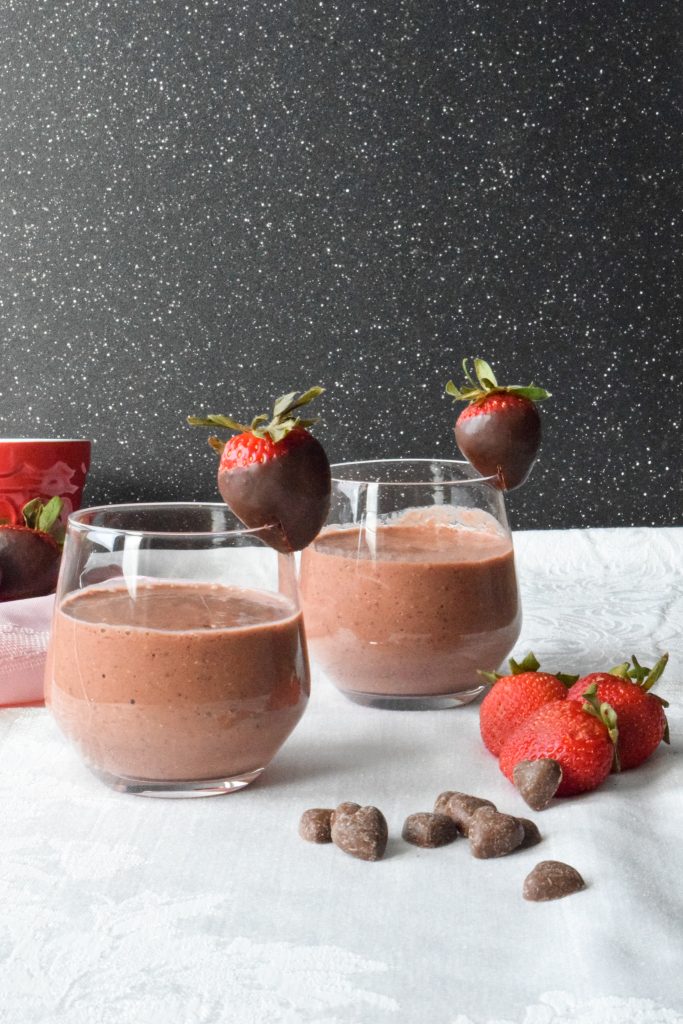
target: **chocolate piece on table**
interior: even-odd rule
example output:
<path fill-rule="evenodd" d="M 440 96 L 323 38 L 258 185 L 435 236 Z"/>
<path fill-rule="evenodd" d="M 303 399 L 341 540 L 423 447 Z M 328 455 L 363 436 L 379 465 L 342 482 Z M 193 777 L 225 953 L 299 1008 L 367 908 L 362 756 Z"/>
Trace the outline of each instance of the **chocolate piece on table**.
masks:
<path fill-rule="evenodd" d="M 513 782 L 525 801 L 533 810 L 540 811 L 546 809 L 550 804 L 562 780 L 562 769 L 559 763 L 552 759 L 543 758 L 537 760 L 520 762 L 513 768 Z"/>
<path fill-rule="evenodd" d="M 523 884 L 523 898 L 530 901 L 548 901 L 562 898 L 584 889 L 587 885 L 577 870 L 568 864 L 558 861 L 549 860 L 539 862 L 527 876 Z"/>
<path fill-rule="evenodd" d="M 519 848 L 527 848 L 538 844 L 542 839 L 539 829 L 534 822 L 529 819 L 518 817 L 517 820 L 521 823 L 524 830 L 524 837 Z"/>
<path fill-rule="evenodd" d="M 331 825 L 332 809 L 324 808 L 312 808 L 303 812 L 299 825 L 299 833 L 302 838 L 310 842 L 321 844 L 332 842 L 331 831 Z"/>
<path fill-rule="evenodd" d="M 443 813 L 419 812 L 409 815 L 405 820 L 402 832 L 402 836 L 404 840 L 414 845 L 425 848 L 434 848 L 446 845 L 454 841 L 458 835 L 458 829 L 454 821 Z"/>
<path fill-rule="evenodd" d="M 519 848 L 525 837 L 525 830 L 521 821 L 513 816 L 501 813 L 491 807 L 481 807 L 473 815 L 468 828 L 468 835 L 471 853 L 477 858 L 485 859 L 504 856 Z"/>
<path fill-rule="evenodd" d="M 388 828 L 384 815 L 374 806 L 365 806 L 352 810 L 342 809 L 343 805 L 335 809 L 332 821 L 331 833 L 333 842 L 342 850 L 350 855 L 366 861 L 376 861 L 381 859 L 386 849 L 388 838 Z"/>
<path fill-rule="evenodd" d="M 331 815 L 331 824 L 333 824 L 337 814 L 352 814 L 360 809 L 360 804 L 353 802 L 343 802 L 333 809 Z"/>
<path fill-rule="evenodd" d="M 490 801 L 486 799 L 459 792 L 453 792 L 445 803 L 442 813 L 447 814 L 456 824 L 459 831 L 467 837 L 472 817 L 479 808 L 486 807 L 495 810 L 495 805 Z"/>

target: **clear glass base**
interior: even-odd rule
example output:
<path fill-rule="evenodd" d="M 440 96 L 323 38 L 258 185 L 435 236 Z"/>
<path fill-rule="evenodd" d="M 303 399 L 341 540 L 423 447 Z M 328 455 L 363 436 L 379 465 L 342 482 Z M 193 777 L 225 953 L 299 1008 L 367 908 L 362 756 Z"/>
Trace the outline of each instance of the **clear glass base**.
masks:
<path fill-rule="evenodd" d="M 344 696 L 353 702 L 363 706 L 391 710 L 426 711 L 456 708 L 466 705 L 473 701 L 483 693 L 487 687 L 485 683 L 471 689 L 448 694 L 411 696 L 370 693 L 355 691 L 341 690 Z"/>
<path fill-rule="evenodd" d="M 258 778 L 264 770 L 263 768 L 226 778 L 191 780 L 159 780 L 137 779 L 116 776 L 98 769 L 91 768 L 94 774 L 108 786 L 118 792 L 141 796 L 164 798 L 183 798 L 222 795 L 243 789 Z"/>

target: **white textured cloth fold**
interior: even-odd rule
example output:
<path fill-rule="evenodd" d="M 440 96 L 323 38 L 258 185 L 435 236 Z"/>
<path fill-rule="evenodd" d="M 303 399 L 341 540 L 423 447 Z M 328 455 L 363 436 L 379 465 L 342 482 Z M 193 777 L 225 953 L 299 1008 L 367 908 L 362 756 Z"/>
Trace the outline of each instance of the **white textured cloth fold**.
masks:
<path fill-rule="evenodd" d="M 455 711 L 391 712 L 358 707 L 346 701 L 314 670 L 312 703 L 294 733 L 259 783 L 233 795 L 200 800 L 163 801 L 115 794 L 90 775 L 58 732 L 46 709 L 8 709 L 0 712 L 0 985 L 3 1024 L 270 1024 L 683 1024 L 683 889 L 683 529 L 625 529 L 517 533 L 515 540 L 525 620 L 515 656 L 534 650 L 545 668 L 581 672 L 608 667 L 635 653 L 643 662 L 668 649 L 671 663 L 657 688 L 670 700 L 671 747 L 662 746 L 642 768 L 609 778 L 599 791 L 557 802 L 539 815 L 529 810 L 479 741 L 477 704 Z M 430 809 L 439 790 L 457 789 L 489 797 L 504 811 L 535 819 L 544 839 L 539 845 L 493 861 L 474 860 L 464 839 L 437 850 L 413 848 L 399 838 L 407 814 Z M 334 805 L 344 799 L 378 805 L 389 819 L 390 839 L 386 859 L 375 864 L 354 860 L 336 848 L 305 843 L 296 832 L 304 808 Z M 587 890 L 553 903 L 530 904 L 522 899 L 522 879 L 542 859 L 567 860 L 586 878 Z"/>

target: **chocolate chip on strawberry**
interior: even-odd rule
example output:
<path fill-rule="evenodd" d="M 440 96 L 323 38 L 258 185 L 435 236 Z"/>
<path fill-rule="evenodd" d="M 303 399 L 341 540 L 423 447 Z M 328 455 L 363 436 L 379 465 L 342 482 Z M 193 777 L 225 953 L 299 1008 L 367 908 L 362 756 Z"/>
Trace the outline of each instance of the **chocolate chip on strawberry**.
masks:
<path fill-rule="evenodd" d="M 382 813 L 375 806 L 361 806 L 354 810 L 344 809 L 342 804 L 335 809 L 332 820 L 331 832 L 332 840 L 341 850 L 354 857 L 368 861 L 376 861 L 382 858 L 386 849 L 388 838 L 388 830 L 387 823 Z"/>
<path fill-rule="evenodd" d="M 208 442 L 219 454 L 218 487 L 224 501 L 248 528 L 263 528 L 262 537 L 269 545 L 282 552 L 301 550 L 315 538 L 326 520 L 330 505 L 331 477 L 329 462 L 322 446 L 308 429 L 317 420 L 300 418 L 299 411 L 322 393 L 324 388 L 314 387 L 301 394 L 293 392 L 279 398 L 275 403 L 271 420 L 265 415 L 256 416 L 248 427 L 226 416 L 188 417 L 189 425 L 225 428 L 240 432 L 225 443 L 212 436 Z"/>
<path fill-rule="evenodd" d="M 470 823 L 475 812 L 483 807 L 496 809 L 494 804 L 489 800 L 460 792 L 449 792 L 438 796 L 434 811 L 444 813 L 453 820 L 461 834 L 467 836 Z M 442 799 L 448 795 L 448 800 Z"/>
<path fill-rule="evenodd" d="M 56 586 L 64 537 L 64 528 L 60 519 L 63 503 L 60 497 L 54 496 L 45 505 L 38 497 L 27 503 L 22 510 L 23 524 L 0 523 L 0 602 L 42 596 L 53 592 Z"/>
<path fill-rule="evenodd" d="M 331 827 L 332 809 L 324 808 L 312 808 L 303 812 L 299 824 L 299 833 L 302 838 L 310 842 L 321 844 L 332 842 Z"/>
<path fill-rule="evenodd" d="M 533 810 L 540 811 L 547 808 L 555 795 L 562 780 L 562 768 L 558 761 L 551 758 L 541 758 L 537 760 L 527 760 L 519 762 L 513 769 L 513 782 L 525 801 Z"/>
<path fill-rule="evenodd" d="M 508 737 L 501 750 L 499 764 L 501 771 L 512 782 L 515 767 L 522 761 L 548 759 L 556 760 L 562 768 L 562 777 L 556 791 L 556 796 L 568 796 L 593 790 L 606 779 L 615 763 L 618 734 L 617 717 L 608 703 L 598 701 L 595 695 L 588 692 L 583 704 L 573 700 L 560 700 L 543 705 Z"/>
<path fill-rule="evenodd" d="M 499 386 L 490 364 L 478 357 L 474 362 L 476 382 L 469 371 L 467 358 L 462 361 L 467 384 L 460 389 L 450 380 L 446 386 L 446 392 L 456 400 L 469 402 L 455 423 L 455 439 L 461 451 L 479 473 L 495 478 L 495 484 L 501 489 L 510 490 L 520 486 L 525 482 L 535 460 L 541 442 L 541 419 L 535 402 L 551 397 L 546 390 L 532 384 L 527 386 Z"/>
<path fill-rule="evenodd" d="M 471 853 L 477 858 L 484 859 L 505 856 L 521 846 L 525 838 L 525 830 L 521 821 L 516 817 L 502 813 L 490 807 L 480 807 L 473 815 L 468 827 L 468 835 Z"/>
<path fill-rule="evenodd" d="M 451 843 L 458 837 L 458 829 L 454 821 L 443 813 L 419 812 L 409 815 L 405 820 L 402 831 L 402 838 L 413 845 L 424 848 L 437 848 Z"/>
<path fill-rule="evenodd" d="M 584 889 L 586 884 L 579 872 L 571 866 L 559 861 L 548 860 L 538 863 L 526 877 L 523 884 L 523 898 L 530 901 L 548 901 L 562 898 Z"/>

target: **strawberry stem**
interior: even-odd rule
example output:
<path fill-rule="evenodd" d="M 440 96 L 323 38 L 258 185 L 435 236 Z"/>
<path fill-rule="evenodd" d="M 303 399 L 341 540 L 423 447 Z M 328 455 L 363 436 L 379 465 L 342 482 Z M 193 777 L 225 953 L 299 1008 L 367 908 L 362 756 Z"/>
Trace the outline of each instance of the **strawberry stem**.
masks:
<path fill-rule="evenodd" d="M 45 505 L 40 498 L 35 498 L 26 503 L 21 511 L 25 524 L 29 529 L 49 535 L 59 546 L 63 546 L 65 534 L 64 526 L 60 519 L 63 507 L 63 499 L 58 496 L 53 496 Z"/>
<path fill-rule="evenodd" d="M 551 397 L 550 393 L 532 383 L 527 386 L 514 385 L 508 386 L 502 386 L 498 384 L 497 379 L 490 364 L 481 358 L 474 358 L 475 381 L 470 371 L 467 356 L 463 361 L 462 366 L 467 385 L 459 389 L 452 380 L 448 381 L 445 388 L 446 393 L 457 401 L 477 402 L 493 393 L 510 393 L 534 402 L 540 401 Z"/>
<path fill-rule="evenodd" d="M 606 727 L 613 747 L 613 755 L 612 772 L 620 772 L 620 765 L 617 746 L 619 737 L 617 715 L 613 707 L 608 702 L 600 702 L 597 696 L 597 685 L 593 682 L 583 694 L 585 702 L 582 706 L 584 711 L 594 717 Z"/>
<path fill-rule="evenodd" d="M 254 417 L 249 426 L 238 422 L 230 417 L 218 414 L 212 414 L 205 417 L 187 416 L 187 423 L 192 426 L 225 428 L 240 433 L 249 432 L 262 439 L 267 435 L 276 443 L 280 441 L 296 427 L 307 428 L 315 424 L 319 418 L 303 419 L 296 413 L 326 391 L 323 387 L 315 386 L 301 393 L 291 392 L 278 398 L 274 404 L 272 417 L 269 422 L 267 414 L 260 414 Z M 212 435 L 208 442 L 214 450 L 221 453 L 226 443 Z"/>

